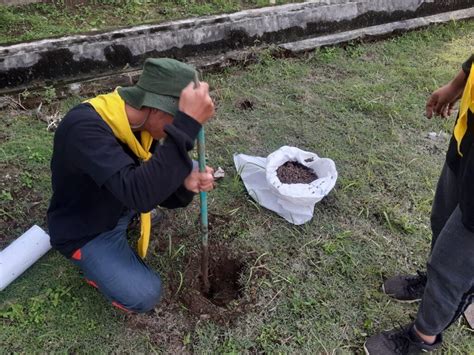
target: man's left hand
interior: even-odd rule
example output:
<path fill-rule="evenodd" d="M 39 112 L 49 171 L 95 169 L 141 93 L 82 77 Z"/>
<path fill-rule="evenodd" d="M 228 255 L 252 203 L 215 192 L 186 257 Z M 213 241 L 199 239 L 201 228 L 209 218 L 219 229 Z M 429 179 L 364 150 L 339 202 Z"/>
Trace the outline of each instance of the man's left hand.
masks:
<path fill-rule="evenodd" d="M 202 192 L 206 192 L 211 191 L 214 187 L 214 179 L 213 175 L 214 173 L 214 169 L 208 166 L 206 166 L 205 172 L 199 172 L 199 170 L 193 170 L 184 181 L 184 185 L 186 189 L 195 193 Z"/>

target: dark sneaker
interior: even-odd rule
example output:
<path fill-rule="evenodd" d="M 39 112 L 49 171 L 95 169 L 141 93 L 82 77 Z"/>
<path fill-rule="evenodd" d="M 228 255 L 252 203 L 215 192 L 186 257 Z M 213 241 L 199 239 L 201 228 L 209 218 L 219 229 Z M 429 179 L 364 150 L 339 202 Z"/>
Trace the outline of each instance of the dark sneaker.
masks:
<path fill-rule="evenodd" d="M 393 277 L 386 280 L 382 286 L 383 292 L 401 302 L 411 303 L 421 300 L 427 280 L 426 273 L 417 271 L 417 275 L 398 275 Z"/>
<path fill-rule="evenodd" d="M 151 226 L 154 227 L 164 219 L 164 213 L 161 209 L 155 208 L 150 211 L 151 215 Z M 138 228 L 140 225 L 140 214 L 137 213 L 132 219 L 129 224 L 128 227 L 129 231 L 131 229 Z"/>
<path fill-rule="evenodd" d="M 371 337 L 365 342 L 364 347 L 365 353 L 368 355 L 399 355 L 418 354 L 425 352 L 433 351 L 440 347 L 442 340 L 442 336 L 439 334 L 434 344 L 428 344 L 424 343 L 415 332 L 412 323 L 406 327 L 380 333 Z"/>
<path fill-rule="evenodd" d="M 157 225 L 159 223 L 164 219 L 164 213 L 161 209 L 155 208 L 154 209 L 150 211 L 151 215 L 151 225 L 152 227 Z"/>

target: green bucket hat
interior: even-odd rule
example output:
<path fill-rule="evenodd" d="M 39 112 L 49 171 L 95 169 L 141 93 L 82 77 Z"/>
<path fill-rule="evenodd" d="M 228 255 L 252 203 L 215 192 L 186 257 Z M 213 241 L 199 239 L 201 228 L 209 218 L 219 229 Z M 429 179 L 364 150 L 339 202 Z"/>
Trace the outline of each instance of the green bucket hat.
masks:
<path fill-rule="evenodd" d="M 178 104 L 180 93 L 189 83 L 195 80 L 197 73 L 195 69 L 191 66 L 173 59 L 167 58 L 150 58 L 145 61 L 142 73 L 136 85 L 118 89 L 118 93 L 125 102 L 135 108 L 140 109 L 144 106 L 158 109 L 174 116 L 178 110 Z"/>

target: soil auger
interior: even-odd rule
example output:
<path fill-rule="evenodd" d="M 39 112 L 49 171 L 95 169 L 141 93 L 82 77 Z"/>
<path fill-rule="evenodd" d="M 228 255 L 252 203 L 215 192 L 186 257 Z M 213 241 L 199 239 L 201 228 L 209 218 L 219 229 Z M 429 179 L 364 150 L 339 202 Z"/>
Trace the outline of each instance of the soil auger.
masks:
<path fill-rule="evenodd" d="M 202 251 L 201 260 L 201 270 L 203 286 L 203 293 L 207 294 L 210 288 L 209 277 L 209 258 L 208 235 L 208 215 L 207 192 L 201 191 L 200 194 L 200 218 Z M 205 147 L 205 138 L 204 127 L 199 131 L 197 140 L 198 150 L 199 171 L 204 173 L 206 168 Z M 200 85 L 197 71 L 194 80 L 195 89 Z"/>

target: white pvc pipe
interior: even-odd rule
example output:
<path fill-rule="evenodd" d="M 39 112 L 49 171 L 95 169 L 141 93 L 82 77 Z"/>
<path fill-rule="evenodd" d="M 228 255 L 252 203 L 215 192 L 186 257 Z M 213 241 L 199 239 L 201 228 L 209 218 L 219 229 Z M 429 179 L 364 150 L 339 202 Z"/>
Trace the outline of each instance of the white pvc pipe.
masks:
<path fill-rule="evenodd" d="M 51 248 L 50 238 L 39 226 L 35 225 L 27 231 L 0 252 L 0 292 L 4 289 L 42 256 Z"/>

